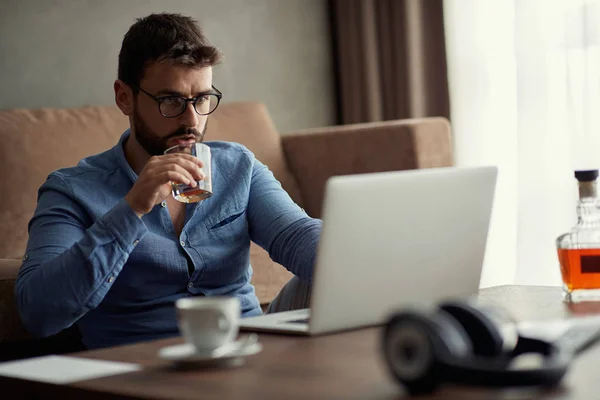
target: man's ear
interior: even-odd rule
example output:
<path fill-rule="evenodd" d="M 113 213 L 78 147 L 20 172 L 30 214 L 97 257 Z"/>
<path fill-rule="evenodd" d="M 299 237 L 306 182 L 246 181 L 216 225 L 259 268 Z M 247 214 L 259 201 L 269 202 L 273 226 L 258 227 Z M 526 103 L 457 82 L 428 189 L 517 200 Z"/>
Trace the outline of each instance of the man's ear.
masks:
<path fill-rule="evenodd" d="M 132 114 L 134 109 L 134 95 L 132 90 L 129 85 L 120 80 L 116 80 L 114 83 L 115 100 L 116 104 L 124 114 L 128 116 Z"/>

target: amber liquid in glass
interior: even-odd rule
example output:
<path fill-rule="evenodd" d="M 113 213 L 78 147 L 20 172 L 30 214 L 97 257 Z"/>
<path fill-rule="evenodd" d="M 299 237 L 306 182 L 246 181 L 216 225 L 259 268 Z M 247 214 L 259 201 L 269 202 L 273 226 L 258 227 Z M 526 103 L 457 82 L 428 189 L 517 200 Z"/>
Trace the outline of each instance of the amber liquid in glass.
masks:
<path fill-rule="evenodd" d="M 174 191 L 173 195 L 175 199 L 181 202 L 186 203 L 194 203 L 206 199 L 213 194 L 203 189 L 191 189 L 184 192 Z"/>
<path fill-rule="evenodd" d="M 558 249 L 558 254 L 562 277 L 563 282 L 569 292 L 581 289 L 600 289 L 600 248 L 593 248 L 591 249 Z"/>

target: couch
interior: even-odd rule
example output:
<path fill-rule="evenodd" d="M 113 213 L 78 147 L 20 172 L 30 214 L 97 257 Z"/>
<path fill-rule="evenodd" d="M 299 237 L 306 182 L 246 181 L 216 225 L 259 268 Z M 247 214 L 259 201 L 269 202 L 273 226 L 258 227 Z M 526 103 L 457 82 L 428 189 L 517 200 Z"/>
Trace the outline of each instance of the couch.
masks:
<path fill-rule="evenodd" d="M 224 103 L 209 119 L 206 140 L 236 141 L 246 145 L 257 157 L 269 167 L 291 197 L 312 216 L 319 218 L 325 183 L 330 176 L 337 175 L 448 166 L 452 165 L 452 147 L 448 120 L 441 118 L 414 119 L 319 128 L 281 135 L 276 129 L 264 105 L 256 102 Z M 0 110 L 0 185 L 2 192 L 0 199 L 0 324 L 0 360 L 54 352 L 74 351 L 72 333 L 41 340 L 32 338 L 21 324 L 14 302 L 14 284 L 27 241 L 27 224 L 35 209 L 37 190 L 50 172 L 58 168 L 75 165 L 80 159 L 112 147 L 128 125 L 128 120 L 115 105 L 65 109 L 26 109 Z M 254 270 L 253 282 L 261 304 L 267 304 L 291 276 L 284 268 L 272 261 L 264 250 L 252 243 L 251 260 Z"/>

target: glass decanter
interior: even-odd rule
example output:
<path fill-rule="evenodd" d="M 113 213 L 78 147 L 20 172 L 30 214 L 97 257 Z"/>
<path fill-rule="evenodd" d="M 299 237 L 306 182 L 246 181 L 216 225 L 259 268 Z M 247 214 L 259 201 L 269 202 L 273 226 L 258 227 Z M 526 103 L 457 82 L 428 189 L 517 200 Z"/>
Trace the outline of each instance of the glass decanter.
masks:
<path fill-rule="evenodd" d="M 577 205 L 578 220 L 576 225 L 568 232 L 558 237 L 556 243 L 560 265 L 563 284 L 564 300 L 568 302 L 595 301 L 600 301 L 600 209 L 597 196 L 597 186 L 598 170 L 586 170 L 582 171 L 575 171 L 575 177 L 578 181 L 579 191 L 579 199 Z"/>

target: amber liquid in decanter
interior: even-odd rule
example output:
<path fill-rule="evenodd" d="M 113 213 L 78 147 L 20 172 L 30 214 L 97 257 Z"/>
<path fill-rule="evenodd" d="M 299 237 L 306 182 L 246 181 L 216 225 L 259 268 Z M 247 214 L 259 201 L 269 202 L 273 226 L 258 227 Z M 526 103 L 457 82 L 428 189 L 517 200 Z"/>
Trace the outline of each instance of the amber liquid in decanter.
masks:
<path fill-rule="evenodd" d="M 562 279 L 568 290 L 570 291 L 582 289 L 595 289 L 600 288 L 600 249 L 558 249 L 558 255 L 560 263 Z"/>

